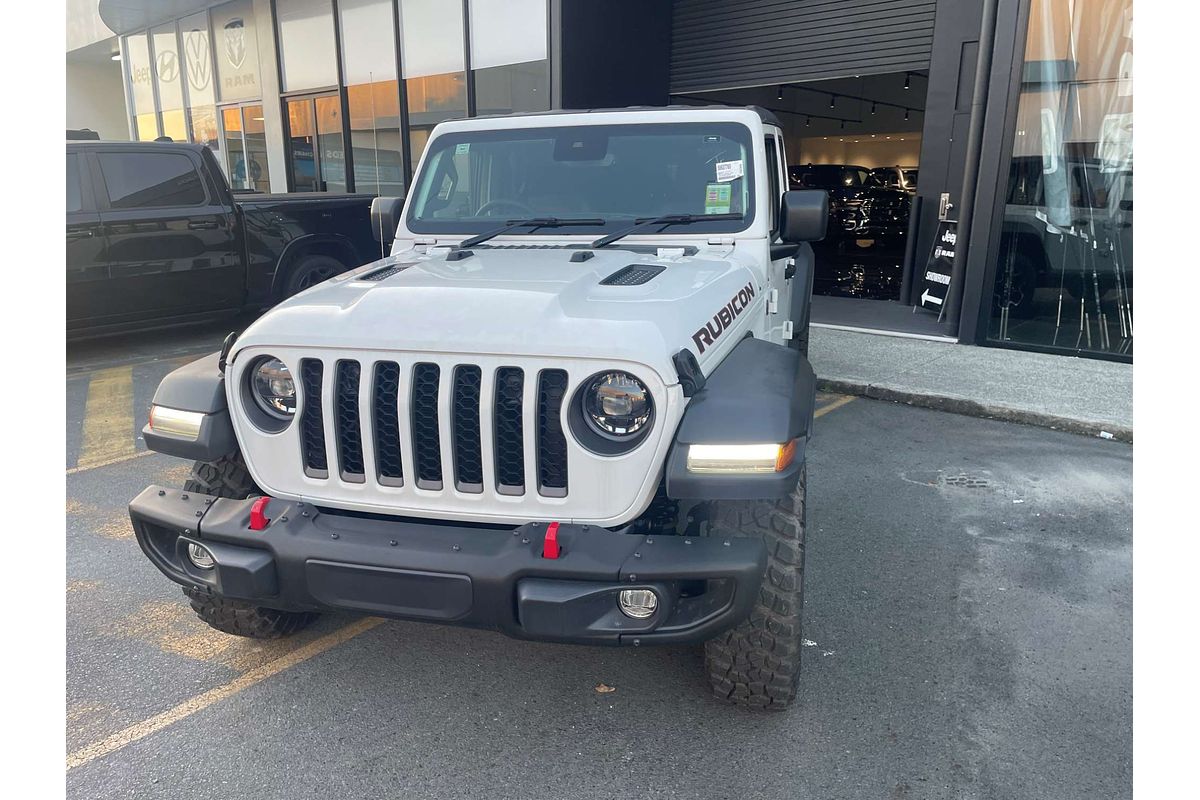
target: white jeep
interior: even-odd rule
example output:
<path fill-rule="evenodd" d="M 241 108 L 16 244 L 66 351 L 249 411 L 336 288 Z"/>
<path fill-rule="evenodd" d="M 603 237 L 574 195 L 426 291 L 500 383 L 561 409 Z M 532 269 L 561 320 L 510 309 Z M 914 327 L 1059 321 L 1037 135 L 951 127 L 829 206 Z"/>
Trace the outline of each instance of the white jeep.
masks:
<path fill-rule="evenodd" d="M 183 589 L 204 621 L 227 633 L 266 638 L 295 632 L 327 609 L 490 628 L 521 638 L 614 645 L 704 642 L 709 679 L 717 696 L 753 707 L 784 708 L 794 700 L 800 664 L 805 515 L 805 447 L 812 430 L 815 378 L 806 357 L 814 241 L 826 231 L 826 192 L 788 191 L 782 131 L 772 116 L 760 110 L 708 107 L 569 112 L 445 121 L 431 135 L 406 201 L 377 198 L 372 217 L 381 241 L 395 231 L 389 256 L 314 286 L 268 312 L 213 355 L 170 373 L 156 393 L 144 439 L 152 449 L 198 462 L 183 490 L 151 485 L 129 505 L 138 540 L 149 560 Z"/>

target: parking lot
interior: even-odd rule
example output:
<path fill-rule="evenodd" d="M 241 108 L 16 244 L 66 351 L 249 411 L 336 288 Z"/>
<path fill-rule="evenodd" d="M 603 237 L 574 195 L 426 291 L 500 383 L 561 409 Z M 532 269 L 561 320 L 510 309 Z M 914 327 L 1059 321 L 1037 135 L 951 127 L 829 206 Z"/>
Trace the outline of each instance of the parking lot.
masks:
<path fill-rule="evenodd" d="M 518 642 L 490 632 L 331 614 L 296 638 L 266 643 L 227 637 L 195 619 L 180 592 L 141 556 L 126 515 L 126 502 L 148 484 L 181 485 L 190 465 L 146 450 L 138 435 L 158 380 L 171 369 L 219 346 L 223 328 L 115 339 L 70 347 L 67 362 L 67 787 L 72 797 L 285 797 L 1088 798 L 1129 796 L 1131 778 L 1131 448 L 1120 443 L 856 398 L 823 395 L 810 451 L 804 670 L 797 708 L 784 714 L 753 714 L 709 700 L 699 647 L 607 649 Z"/>

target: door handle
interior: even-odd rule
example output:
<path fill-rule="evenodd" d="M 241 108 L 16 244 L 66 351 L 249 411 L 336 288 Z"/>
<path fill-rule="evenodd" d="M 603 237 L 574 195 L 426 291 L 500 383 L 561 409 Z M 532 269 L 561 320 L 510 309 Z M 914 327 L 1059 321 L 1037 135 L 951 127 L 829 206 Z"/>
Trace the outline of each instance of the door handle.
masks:
<path fill-rule="evenodd" d="M 81 230 L 67 231 L 66 236 L 68 241 L 94 237 L 95 233 L 93 229 L 83 229 Z"/>
<path fill-rule="evenodd" d="M 187 227 L 191 230 L 208 230 L 217 229 L 219 226 L 217 222 L 212 220 L 204 221 L 196 220 L 198 221 L 189 221 Z"/>

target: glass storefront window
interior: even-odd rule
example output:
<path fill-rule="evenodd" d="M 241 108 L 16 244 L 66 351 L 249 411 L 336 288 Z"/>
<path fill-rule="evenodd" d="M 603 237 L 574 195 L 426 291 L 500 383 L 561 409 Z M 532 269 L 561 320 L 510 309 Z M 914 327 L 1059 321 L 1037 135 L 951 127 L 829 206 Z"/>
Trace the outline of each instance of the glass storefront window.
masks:
<path fill-rule="evenodd" d="M 547 0 L 470 0 L 471 65 L 475 82 L 476 110 L 480 114 L 544 111 L 549 109 L 549 63 L 547 59 Z"/>
<path fill-rule="evenodd" d="M 236 0 L 211 10 L 214 49 L 217 68 L 216 73 L 219 80 L 218 101 L 225 102 L 257 99 L 261 97 L 259 53 L 257 43 L 257 31 L 251 0 Z"/>
<path fill-rule="evenodd" d="M 340 98 L 336 94 L 288 99 L 287 104 L 291 182 L 294 191 L 313 191 L 346 192 L 347 188 L 344 139 Z"/>
<path fill-rule="evenodd" d="M 153 50 L 155 79 L 157 83 L 158 99 L 163 135 L 177 142 L 188 142 L 188 135 L 183 106 L 183 94 L 177 32 L 174 22 L 152 29 L 151 38 Z"/>
<path fill-rule="evenodd" d="M 180 34 L 183 56 L 183 73 L 187 91 L 188 117 L 193 142 L 204 144 L 218 153 L 220 138 L 218 133 L 210 38 L 207 13 L 202 12 L 180 20 Z"/>
<path fill-rule="evenodd" d="M 141 33 L 126 37 L 122 48 L 123 58 L 129 81 L 136 140 L 151 141 L 159 135 L 154 96 L 153 75 L 147 34 Z"/>
<path fill-rule="evenodd" d="M 437 0 L 400 0 L 403 71 L 409 109 L 411 158 L 415 161 L 419 158 L 433 128 L 438 122 L 465 116 L 467 112 L 462 4 L 456 2 L 448 3 Z"/>
<path fill-rule="evenodd" d="M 1132 0 L 1100 0 L 1082 5 L 1066 0 L 1032 0 L 1025 59 L 995 283 L 991 292 L 988 337 L 995 342 L 1038 346 L 1085 354 L 1132 357 L 1133 117 L 1132 66 Z"/>
<path fill-rule="evenodd" d="M 289 2 L 276 4 L 279 38 L 280 60 L 282 68 L 281 83 L 285 92 L 326 87 L 337 85 L 337 72 L 333 12 L 330 0 L 289 0 Z"/>
<path fill-rule="evenodd" d="M 338 3 L 343 59 L 343 74 L 348 100 L 355 191 L 393 196 L 403 194 L 404 188 L 399 102 L 392 4 L 389 0 L 342 0 Z"/>

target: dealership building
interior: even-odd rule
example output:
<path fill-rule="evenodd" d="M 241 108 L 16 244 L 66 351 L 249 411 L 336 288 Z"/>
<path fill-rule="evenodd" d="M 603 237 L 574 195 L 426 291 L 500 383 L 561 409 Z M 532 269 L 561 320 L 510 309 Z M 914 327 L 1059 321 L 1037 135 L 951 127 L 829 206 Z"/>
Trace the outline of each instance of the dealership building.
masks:
<path fill-rule="evenodd" d="M 756 105 L 771 111 L 783 127 L 793 186 L 828 185 L 841 210 L 835 234 L 819 246 L 814 319 L 820 325 L 1117 360 L 1132 360 L 1132 0 L 303 0 L 67 0 L 67 135 L 195 142 L 210 146 L 236 191 L 403 194 L 434 126 L 442 120 L 481 115 L 638 105 Z M 855 225 L 885 207 L 894 211 L 887 230 Z"/>

